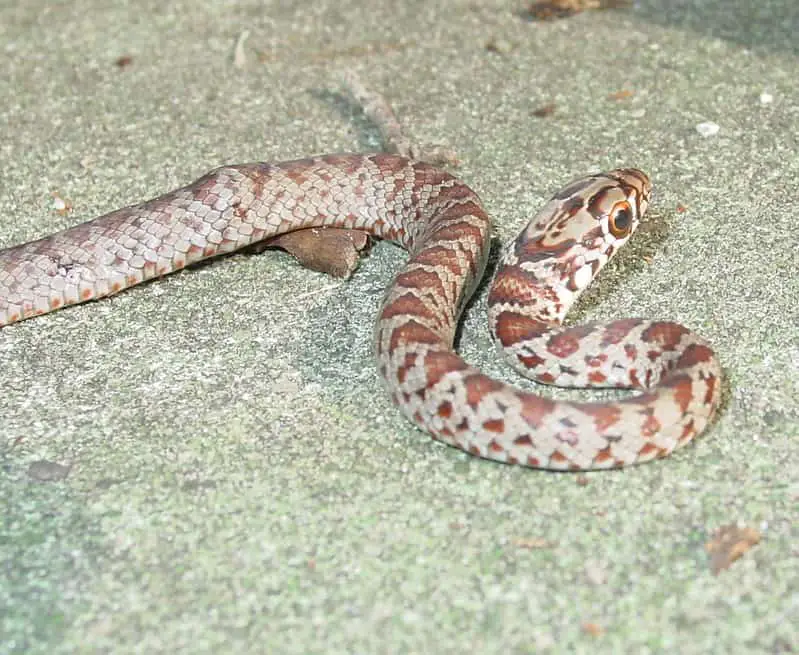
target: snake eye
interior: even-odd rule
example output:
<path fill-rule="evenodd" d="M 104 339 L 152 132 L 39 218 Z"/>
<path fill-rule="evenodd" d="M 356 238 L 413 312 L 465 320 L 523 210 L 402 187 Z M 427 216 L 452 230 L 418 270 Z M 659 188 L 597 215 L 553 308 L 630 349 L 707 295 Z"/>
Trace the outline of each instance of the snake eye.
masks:
<path fill-rule="evenodd" d="M 622 202 L 615 205 L 609 214 L 608 219 L 609 230 L 614 237 L 618 238 L 622 238 L 626 236 L 631 232 L 633 221 L 633 212 L 628 202 Z"/>

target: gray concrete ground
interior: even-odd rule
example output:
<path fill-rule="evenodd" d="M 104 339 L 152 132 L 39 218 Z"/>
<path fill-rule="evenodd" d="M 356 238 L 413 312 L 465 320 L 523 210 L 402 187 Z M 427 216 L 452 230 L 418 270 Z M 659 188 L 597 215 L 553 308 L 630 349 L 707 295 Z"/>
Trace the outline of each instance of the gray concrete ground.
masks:
<path fill-rule="evenodd" d="M 799 651 L 799 479 L 796 198 L 799 191 L 799 5 L 793 0 L 640 0 L 632 10 L 590 12 L 557 23 L 529 23 L 516 13 L 524 4 L 494 0 L 258 2 L 80 0 L 68 3 L 33 0 L 0 5 L 0 146 L 2 153 L 0 246 L 15 244 L 173 188 L 220 164 L 377 148 L 375 133 L 335 92 L 334 72 L 351 66 L 387 95 L 417 139 L 450 143 L 464 159 L 459 174 L 482 195 L 504 240 L 566 179 L 592 169 L 634 164 L 650 172 L 658 187 L 651 230 L 611 268 L 579 312 L 580 317 L 652 316 L 680 320 L 701 332 L 717 349 L 726 371 L 726 405 L 717 424 L 694 445 L 657 464 L 580 478 L 491 464 L 433 442 L 402 419 L 379 388 L 370 350 L 371 327 L 382 291 L 404 255 L 381 243 L 346 284 L 301 269 L 284 255 L 237 256 L 98 302 L 11 327 L 0 333 L 0 499 L 0 651 L 6 653 L 127 652 L 412 653 L 778 653 Z M 711 573 L 705 546 L 719 526 L 737 523 L 760 531 L 762 541 L 720 575 Z M 485 291 L 466 316 L 461 351 L 492 375 L 513 378 L 493 357 L 483 319 Z M 41 481 L 40 459 L 71 467 L 64 479 Z M 247 29 L 245 67 L 232 66 L 233 43 Z M 53 191 L 71 200 L 75 210 L 63 217 L 53 210 Z M 694 126 L 710 120 L 721 127 L 714 137 L 700 137 Z M 552 103 L 555 113 L 539 118 L 535 110 Z"/>

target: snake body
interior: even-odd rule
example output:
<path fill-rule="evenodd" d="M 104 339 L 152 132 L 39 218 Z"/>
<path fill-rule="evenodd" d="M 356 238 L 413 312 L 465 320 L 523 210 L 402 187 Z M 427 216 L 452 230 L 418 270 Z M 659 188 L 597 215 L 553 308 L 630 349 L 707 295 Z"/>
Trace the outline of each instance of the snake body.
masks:
<path fill-rule="evenodd" d="M 619 467 L 664 456 L 702 432 L 720 404 L 720 364 L 710 347 L 691 331 L 675 323 L 633 319 L 563 328 L 561 324 L 571 304 L 636 228 L 649 203 L 650 179 L 637 169 L 620 169 L 583 178 L 562 189 L 505 249 L 488 297 L 490 328 L 500 352 L 518 370 L 540 382 L 562 386 L 636 387 L 643 392 L 617 401 L 589 403 L 547 399 L 492 379 L 467 364 L 452 349 L 459 314 L 485 271 L 490 242 L 490 219 L 476 193 L 450 174 L 427 164 L 393 155 L 332 155 L 274 164 L 260 163 L 220 167 L 186 186 L 146 202 L 127 207 L 47 237 L 0 251 L 0 326 L 108 295 L 199 261 L 294 230 L 327 226 L 363 230 L 407 248 L 410 257 L 386 292 L 376 324 L 375 347 L 379 373 L 393 401 L 408 419 L 437 439 L 479 457 L 540 468 L 572 470 Z"/>

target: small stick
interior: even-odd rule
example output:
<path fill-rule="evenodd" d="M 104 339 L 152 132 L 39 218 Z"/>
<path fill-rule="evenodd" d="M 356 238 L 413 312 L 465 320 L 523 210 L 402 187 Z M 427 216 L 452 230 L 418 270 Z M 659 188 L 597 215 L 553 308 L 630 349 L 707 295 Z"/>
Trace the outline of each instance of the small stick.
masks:
<path fill-rule="evenodd" d="M 443 145 L 436 145 L 424 146 L 414 143 L 404 134 L 401 126 L 391 106 L 382 94 L 370 90 L 353 70 L 345 69 L 340 76 L 346 89 L 360 107 L 366 116 L 379 130 L 386 151 L 437 165 L 457 166 L 459 161 L 453 149 Z"/>

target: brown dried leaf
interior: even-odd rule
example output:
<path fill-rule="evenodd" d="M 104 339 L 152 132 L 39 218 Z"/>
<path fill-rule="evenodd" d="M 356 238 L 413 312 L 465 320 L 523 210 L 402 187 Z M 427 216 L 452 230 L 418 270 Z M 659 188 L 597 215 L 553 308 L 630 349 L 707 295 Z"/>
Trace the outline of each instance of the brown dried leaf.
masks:
<path fill-rule="evenodd" d="M 594 637 L 600 637 L 605 633 L 605 629 L 600 625 L 596 623 L 592 622 L 583 622 L 581 625 L 581 629 L 587 634 Z"/>
<path fill-rule="evenodd" d="M 533 110 L 533 115 L 537 117 L 542 118 L 547 117 L 554 114 L 556 107 L 556 103 L 549 103 L 538 108 Z"/>
<path fill-rule="evenodd" d="M 592 10 L 629 7 L 633 5 L 631 0 L 536 0 L 529 5 L 526 11 L 522 12 L 522 16 L 528 20 L 535 20 L 542 21 L 559 19 L 568 17 L 586 10 Z"/>
<path fill-rule="evenodd" d="M 622 89 L 608 94 L 608 99 L 618 101 L 628 99 L 634 95 L 634 91 L 627 89 Z"/>
<path fill-rule="evenodd" d="M 705 544 L 705 549 L 710 555 L 710 566 L 713 573 L 717 574 L 730 567 L 732 563 L 738 559 L 760 541 L 761 536 L 759 532 L 752 528 L 738 526 L 733 523 L 719 528 L 714 534 L 713 538 Z"/>
<path fill-rule="evenodd" d="M 545 549 L 554 547 L 553 543 L 543 538 L 516 538 L 511 541 L 512 544 L 520 548 L 533 550 L 534 549 Z"/>
<path fill-rule="evenodd" d="M 365 250 L 369 242 L 369 235 L 364 231 L 333 228 L 310 228 L 281 235 L 265 242 L 257 247 L 258 252 L 268 247 L 278 247 L 287 251 L 298 260 L 300 264 L 312 270 L 323 272 L 338 278 L 349 278 L 357 267 L 361 255 Z"/>

